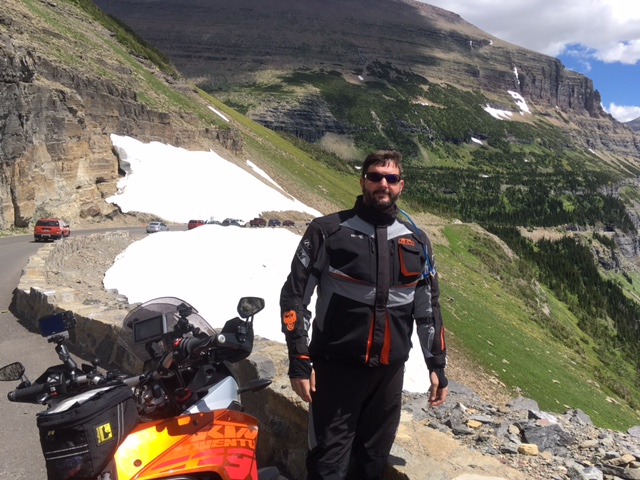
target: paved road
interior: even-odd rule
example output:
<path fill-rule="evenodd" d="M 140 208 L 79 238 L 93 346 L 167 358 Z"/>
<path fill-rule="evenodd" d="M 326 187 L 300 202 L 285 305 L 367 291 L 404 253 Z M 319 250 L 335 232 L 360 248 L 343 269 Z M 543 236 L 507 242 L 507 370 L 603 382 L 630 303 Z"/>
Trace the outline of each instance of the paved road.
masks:
<path fill-rule="evenodd" d="M 35 242 L 30 234 L 0 238 L 0 367 L 18 360 L 25 365 L 28 378 L 33 381 L 50 366 L 60 363 L 54 350 L 54 346 L 38 334 L 28 330 L 8 311 L 14 290 L 18 284 L 22 269 L 27 264 L 29 257 L 35 253 L 42 244 Z M 40 447 L 35 414 L 45 408 L 43 406 L 8 402 L 7 393 L 15 388 L 17 382 L 0 382 L 0 471 L 0 479 L 25 480 L 46 480 L 46 471 Z M 77 236 L 114 230 L 112 229 L 73 231 L 71 236 Z M 134 235 L 146 235 L 143 227 L 124 228 Z"/>

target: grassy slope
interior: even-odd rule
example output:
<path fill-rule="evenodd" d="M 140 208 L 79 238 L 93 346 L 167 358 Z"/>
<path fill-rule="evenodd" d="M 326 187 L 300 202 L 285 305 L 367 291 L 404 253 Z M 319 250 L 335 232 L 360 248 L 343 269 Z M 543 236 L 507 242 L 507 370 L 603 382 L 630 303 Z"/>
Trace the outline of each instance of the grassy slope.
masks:
<path fill-rule="evenodd" d="M 578 336 L 577 321 L 560 302 L 534 281 L 526 280 L 528 273 L 519 271 L 517 258 L 511 259 L 501 247 L 476 227 L 468 225 L 449 225 L 441 228 L 446 241 L 435 245 L 441 279 L 443 313 L 448 330 L 472 358 L 517 393 L 535 399 L 544 411 L 562 412 L 569 408 L 578 408 L 588 413 L 596 425 L 625 430 L 639 421 L 638 413 L 613 402 L 611 393 L 592 380 L 598 364 L 586 339 L 585 344 L 572 350 L 554 338 L 547 327 L 541 327 L 534 317 L 548 312 L 545 316 L 573 331 Z"/>
<path fill-rule="evenodd" d="M 545 411 L 562 412 L 568 407 L 583 409 L 600 426 L 624 429 L 639 422 L 638 413 L 608 401 L 609 393 L 592 381 L 597 365 L 587 340 L 571 349 L 556 341 L 547 327 L 540 326 L 546 316 L 578 334 L 575 319 L 562 304 L 528 277 L 528 272 L 521 270 L 517 260 L 511 260 L 499 245 L 475 226 L 446 224 L 437 227 L 442 237 L 434 246 L 441 276 L 443 310 L 448 329 L 468 355 L 512 389 L 536 400 Z M 357 176 L 337 172 L 320 163 L 273 132 L 260 126 L 203 92 L 200 101 L 171 89 L 146 67 L 142 67 L 133 56 L 105 36 L 91 37 L 90 41 L 104 43 L 118 62 L 131 68 L 137 80 L 135 88 L 141 100 L 156 110 L 196 112 L 205 125 L 227 126 L 215 113 L 205 107 L 208 103 L 232 119 L 232 125 L 242 131 L 247 155 L 297 198 L 325 212 L 351 205 L 358 190 Z M 71 18 L 65 17 L 65 37 L 92 34 L 96 30 L 83 24 L 74 26 Z M 33 0 L 25 0 L 26 4 L 53 28 L 57 28 L 50 11 L 43 11 L 43 3 Z M 61 61 L 73 63 L 69 49 L 56 49 Z M 82 68 L 89 68 L 85 57 Z M 87 37 L 78 42 L 86 45 Z M 76 27 L 79 33 L 69 34 Z"/>

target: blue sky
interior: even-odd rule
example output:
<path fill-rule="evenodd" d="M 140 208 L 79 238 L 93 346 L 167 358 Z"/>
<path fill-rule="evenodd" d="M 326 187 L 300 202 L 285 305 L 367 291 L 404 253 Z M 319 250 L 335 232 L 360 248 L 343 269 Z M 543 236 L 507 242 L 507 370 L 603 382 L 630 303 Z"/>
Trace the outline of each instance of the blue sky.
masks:
<path fill-rule="evenodd" d="M 604 109 L 620 121 L 625 122 L 640 117 L 640 3 L 636 0 L 541 0 L 519 0 L 512 2 L 501 0 L 429 0 L 424 2 L 457 13 L 466 21 L 498 38 L 523 47 L 558 58 L 566 67 L 583 74 L 592 79 L 596 90 L 600 92 Z"/>

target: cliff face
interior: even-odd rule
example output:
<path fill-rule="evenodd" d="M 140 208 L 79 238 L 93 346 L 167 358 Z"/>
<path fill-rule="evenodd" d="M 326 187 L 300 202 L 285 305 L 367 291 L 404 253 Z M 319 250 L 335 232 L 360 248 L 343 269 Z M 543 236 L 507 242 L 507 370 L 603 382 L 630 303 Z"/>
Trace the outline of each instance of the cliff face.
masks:
<path fill-rule="evenodd" d="M 565 127 L 578 143 L 593 148 L 615 148 L 614 154 L 638 156 L 640 152 L 632 131 L 616 121 L 602 110 L 600 95 L 589 78 L 566 69 L 559 60 L 502 41 L 473 26 L 454 13 L 414 0 L 329 0 L 322 2 L 310 0 L 278 0 L 269 2 L 209 0 L 95 0 L 100 7 L 123 20 L 170 57 L 181 72 L 194 81 L 214 91 L 229 91 L 297 70 L 332 70 L 355 77 L 373 62 L 390 63 L 400 68 L 420 74 L 432 82 L 451 84 L 459 88 L 479 90 L 498 103 L 506 104 L 510 99 L 508 91 L 518 92 L 540 113 L 553 115 L 559 110 L 569 117 L 574 125 Z M 254 100 L 246 115 L 268 127 L 314 141 L 329 132 L 344 133 L 346 127 L 337 123 L 318 98 L 312 95 L 285 103 L 262 96 L 260 100 Z M 615 143 L 606 138 L 610 132 L 616 137 Z"/>
<path fill-rule="evenodd" d="M 414 71 L 433 81 L 441 81 L 464 87 L 474 87 L 493 92 L 519 91 L 538 103 L 602 115 L 599 96 L 588 78 L 566 70 L 558 60 L 502 41 L 473 26 L 454 13 L 413 0 L 331 0 L 324 2 L 309 0 L 279 0 L 271 2 L 208 0 L 156 0 L 151 3 L 144 0 L 96 0 L 100 7 L 122 19 L 145 38 L 170 56 L 180 71 L 190 78 L 208 83 L 214 88 L 226 88 L 241 84 L 252 84 L 268 71 L 282 72 L 307 68 L 355 72 L 372 61 L 387 62 Z"/>
<path fill-rule="evenodd" d="M 109 33 L 69 6 L 36 2 L 37 7 L 30 10 L 22 3 L 12 0 L 5 0 L 0 7 L 0 137 L 0 229 L 27 226 L 40 216 L 59 216 L 72 223 L 87 219 L 100 219 L 117 213 L 113 206 L 104 202 L 104 198 L 115 193 L 118 177 L 118 160 L 112 149 L 110 134 L 130 135 L 145 141 L 155 140 L 191 148 L 205 147 L 216 141 L 219 131 L 204 131 L 195 115 L 169 113 L 152 110 L 141 103 L 135 89 L 135 75 L 132 68 L 111 58 L 108 53 Z M 90 49 L 86 38 L 63 35 L 50 29 L 43 18 L 55 18 L 57 22 L 63 17 L 92 31 L 105 39 L 100 48 Z M 101 66 L 102 76 L 90 67 L 92 61 Z M 65 64 L 67 54 L 77 66 Z M 85 48 L 84 54 L 73 50 Z"/>

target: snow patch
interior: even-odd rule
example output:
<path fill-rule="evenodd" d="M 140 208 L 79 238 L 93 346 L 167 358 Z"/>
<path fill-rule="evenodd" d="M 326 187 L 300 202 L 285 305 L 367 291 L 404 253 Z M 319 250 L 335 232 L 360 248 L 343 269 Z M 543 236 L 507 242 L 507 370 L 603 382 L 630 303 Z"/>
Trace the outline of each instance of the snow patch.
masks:
<path fill-rule="evenodd" d="M 516 105 L 519 107 L 522 114 L 526 113 L 531 114 L 531 112 L 524 98 L 517 92 L 512 91 L 508 91 L 508 92 L 512 97 L 515 101 Z"/>
<path fill-rule="evenodd" d="M 229 119 L 222 113 L 214 108 L 210 106 L 208 106 L 208 108 L 218 115 L 224 120 L 227 122 L 229 122 Z"/>
<path fill-rule="evenodd" d="M 509 111 L 501 110 L 491 107 L 487 104 L 484 108 L 484 110 L 495 118 L 499 119 L 500 120 L 510 119 L 512 117 L 513 113 Z"/>

